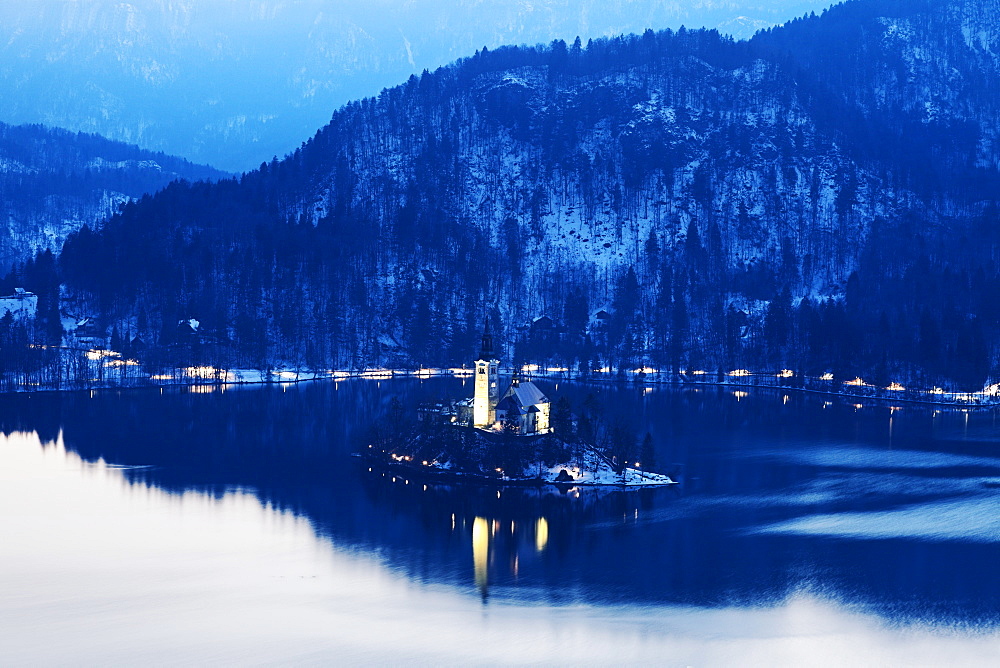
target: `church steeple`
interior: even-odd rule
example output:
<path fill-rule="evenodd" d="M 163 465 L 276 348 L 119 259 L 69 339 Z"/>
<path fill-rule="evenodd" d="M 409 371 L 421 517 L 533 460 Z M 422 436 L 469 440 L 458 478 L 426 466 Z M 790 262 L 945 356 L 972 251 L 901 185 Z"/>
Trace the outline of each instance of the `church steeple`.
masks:
<path fill-rule="evenodd" d="M 481 348 L 478 359 L 481 360 L 492 360 L 495 356 L 492 335 L 490 331 L 488 320 L 487 320 L 481 340 Z"/>
<path fill-rule="evenodd" d="M 499 381 L 498 372 L 499 362 L 494 351 L 492 335 L 487 320 L 482 337 L 481 349 L 478 358 L 475 362 L 476 369 L 475 382 L 475 392 L 473 402 L 473 426 L 478 427 L 487 427 L 495 423 L 495 409 L 499 399 Z"/>

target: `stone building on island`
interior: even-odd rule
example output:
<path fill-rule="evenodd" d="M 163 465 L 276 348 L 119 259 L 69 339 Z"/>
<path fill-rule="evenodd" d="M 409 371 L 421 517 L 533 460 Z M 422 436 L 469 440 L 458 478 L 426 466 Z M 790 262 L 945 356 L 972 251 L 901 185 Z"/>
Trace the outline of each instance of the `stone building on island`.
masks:
<path fill-rule="evenodd" d="M 516 370 L 510 385 L 504 394 L 500 396 L 499 363 L 493 347 L 492 335 L 487 328 L 483 335 L 480 353 L 475 362 L 474 396 L 459 405 L 459 423 L 485 430 L 496 431 L 508 429 L 519 435 L 525 436 L 545 434 L 551 432 L 550 419 L 551 402 L 539 388 L 529 380 L 523 380 Z"/>
<path fill-rule="evenodd" d="M 520 435 L 543 434 L 550 432 L 550 412 L 551 404 L 549 400 L 534 383 L 522 380 L 515 374 L 510 386 L 502 399 L 497 404 L 495 410 L 497 422 L 512 428 Z"/>
<path fill-rule="evenodd" d="M 499 361 L 496 357 L 493 348 L 492 336 L 487 327 L 482 337 L 482 343 L 479 356 L 475 362 L 475 389 L 472 401 L 472 426 L 479 428 L 488 428 L 496 422 L 496 415 L 495 410 L 499 400 Z"/>

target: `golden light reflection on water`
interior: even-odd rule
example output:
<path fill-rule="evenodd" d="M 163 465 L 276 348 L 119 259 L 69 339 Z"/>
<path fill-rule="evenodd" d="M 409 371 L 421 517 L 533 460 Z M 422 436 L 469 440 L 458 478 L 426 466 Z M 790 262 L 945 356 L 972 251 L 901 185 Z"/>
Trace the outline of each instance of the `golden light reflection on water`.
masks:
<path fill-rule="evenodd" d="M 548 521 L 543 517 L 539 517 L 536 523 L 536 535 L 535 540 L 536 550 L 539 552 L 543 552 L 547 546 L 548 540 Z"/>
<path fill-rule="evenodd" d="M 490 535 L 489 526 L 486 519 L 482 517 L 476 517 L 473 522 L 472 539 L 475 580 L 476 585 L 485 599 L 488 589 L 488 575 L 487 570 L 488 566 L 489 546 Z"/>
<path fill-rule="evenodd" d="M 472 522 L 472 541 L 474 580 L 477 588 L 485 601 L 489 592 L 489 567 L 494 551 L 499 549 L 503 555 L 502 562 L 510 564 L 510 574 L 516 577 L 519 573 L 520 557 L 519 550 L 523 548 L 530 549 L 533 534 L 535 552 L 540 553 L 545 551 L 549 538 L 549 525 L 545 517 L 539 517 L 533 524 L 529 522 L 524 525 L 519 525 L 512 520 L 509 525 L 509 535 L 505 529 L 501 532 L 502 526 L 500 520 L 489 520 L 484 517 L 476 516 Z M 452 529 L 456 528 L 454 514 L 452 520 Z"/>

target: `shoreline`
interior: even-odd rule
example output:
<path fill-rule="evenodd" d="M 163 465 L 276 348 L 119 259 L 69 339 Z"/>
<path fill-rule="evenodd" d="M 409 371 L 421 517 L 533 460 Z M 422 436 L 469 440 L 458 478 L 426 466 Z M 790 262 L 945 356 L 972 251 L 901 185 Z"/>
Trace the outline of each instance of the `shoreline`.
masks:
<path fill-rule="evenodd" d="M 569 490 L 576 487 L 633 490 L 672 488 L 680 484 L 668 477 L 669 482 L 651 480 L 644 482 L 551 481 L 540 478 L 525 478 L 491 477 L 487 475 L 439 468 L 409 466 L 397 463 L 380 462 L 355 453 L 360 459 L 360 465 L 368 467 L 369 473 L 381 468 L 383 478 L 387 473 L 393 477 L 393 483 L 398 476 L 406 485 L 411 480 L 434 484 L 461 484 L 485 487 L 504 487 L 537 488 L 552 487 L 564 490 Z"/>
<path fill-rule="evenodd" d="M 986 409 L 1000 406 L 1000 390 L 993 393 L 981 392 L 959 393 L 925 390 L 881 388 L 873 385 L 805 377 L 796 379 L 803 385 L 792 385 L 775 382 L 787 378 L 776 374 L 746 372 L 735 376 L 731 374 L 724 380 L 695 380 L 710 375 L 703 374 L 692 377 L 658 372 L 640 373 L 629 371 L 624 375 L 608 372 L 583 372 L 535 370 L 524 372 L 530 377 L 550 381 L 607 383 L 648 387 L 665 386 L 673 388 L 710 388 L 761 389 L 883 402 L 887 404 L 900 403 L 968 409 Z M 219 370 L 203 376 L 172 377 L 169 382 L 160 382 L 150 377 L 142 378 L 136 377 L 77 386 L 42 386 L 38 384 L 23 384 L 15 389 L 0 390 L 0 396 L 37 393 L 121 390 L 142 390 L 172 388 L 205 388 L 206 393 L 225 386 L 275 385 L 288 386 L 305 382 L 325 381 L 417 379 L 450 378 L 468 379 L 472 377 L 472 369 L 381 369 L 358 371 L 298 372 L 289 370 L 271 371 L 269 377 L 257 370 Z M 825 389 L 814 385 L 829 384 Z M 514 369 L 503 369 L 509 375 Z"/>

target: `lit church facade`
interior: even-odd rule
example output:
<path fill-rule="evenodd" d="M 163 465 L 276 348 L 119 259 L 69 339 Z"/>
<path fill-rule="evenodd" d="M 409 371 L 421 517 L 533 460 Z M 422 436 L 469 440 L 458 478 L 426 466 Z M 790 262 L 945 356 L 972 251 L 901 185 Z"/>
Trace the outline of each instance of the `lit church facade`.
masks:
<path fill-rule="evenodd" d="M 481 350 L 478 358 L 475 362 L 475 387 L 473 401 L 473 426 L 477 428 L 488 428 L 496 422 L 496 407 L 499 402 L 499 361 L 494 354 L 491 334 L 487 331 L 483 334 Z"/>
<path fill-rule="evenodd" d="M 478 429 L 499 430 L 507 427 L 521 436 L 544 434 L 551 432 L 550 419 L 551 402 L 534 383 L 521 379 L 516 373 L 509 387 L 504 394 L 500 395 L 499 362 L 493 348 L 492 337 L 488 330 L 483 334 L 481 351 L 475 362 L 475 372 L 474 395 L 471 401 L 471 415 L 462 421 Z"/>

